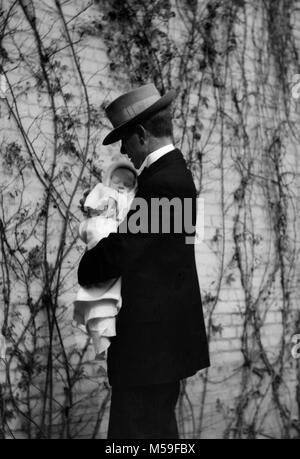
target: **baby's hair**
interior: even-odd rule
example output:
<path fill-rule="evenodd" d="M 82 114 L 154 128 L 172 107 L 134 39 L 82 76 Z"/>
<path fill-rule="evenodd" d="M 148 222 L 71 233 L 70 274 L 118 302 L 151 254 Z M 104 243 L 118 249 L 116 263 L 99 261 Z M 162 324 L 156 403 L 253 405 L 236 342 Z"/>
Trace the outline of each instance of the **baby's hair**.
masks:
<path fill-rule="evenodd" d="M 120 165 L 120 166 L 114 169 L 111 174 L 111 178 L 119 172 L 123 173 L 123 172 L 127 173 L 127 177 L 131 175 L 132 177 L 133 182 L 132 185 L 133 189 L 136 185 L 137 179 L 137 174 L 132 168 L 128 167 L 125 166 L 127 165 Z"/>
<path fill-rule="evenodd" d="M 133 169 L 124 165 L 117 167 L 113 170 L 111 175 L 113 175 L 115 172 L 119 171 L 123 171 L 130 172 L 136 177 L 137 174 L 136 173 Z"/>

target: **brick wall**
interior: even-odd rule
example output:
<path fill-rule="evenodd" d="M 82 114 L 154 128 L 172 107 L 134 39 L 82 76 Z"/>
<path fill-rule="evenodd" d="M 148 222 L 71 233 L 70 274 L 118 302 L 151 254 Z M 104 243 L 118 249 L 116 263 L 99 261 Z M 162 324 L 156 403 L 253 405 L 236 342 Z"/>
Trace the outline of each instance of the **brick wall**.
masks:
<path fill-rule="evenodd" d="M 199 1 L 197 12 L 182 1 L 170 6 L 174 13 L 166 25 L 157 24 L 176 45 L 176 52 L 161 73 L 179 91 L 174 107 L 175 143 L 181 148 L 194 174 L 196 185 L 204 202 L 204 240 L 196 246 L 196 257 L 204 309 L 210 341 L 211 367 L 184 382 L 177 412 L 182 438 L 283 437 L 299 435 L 299 364 L 291 355 L 291 337 L 298 331 L 299 251 L 299 159 L 297 154 L 298 122 L 297 105 L 288 89 L 283 89 L 276 78 L 276 60 L 266 42 L 266 10 L 250 2 L 231 2 L 230 12 L 224 3 L 213 18 L 214 35 L 201 26 L 209 21 L 212 2 Z M 65 1 L 60 12 L 57 2 L 21 2 L 17 6 L 7 0 L 1 5 L 8 19 L 2 26 L 3 93 L 0 101 L 1 195 L 1 279 L 3 290 L 1 317 L 7 350 L 6 357 L 1 360 L 1 389 L 6 415 L 2 413 L 2 429 L 7 437 L 49 436 L 106 438 L 109 392 L 105 377 L 105 363 L 93 362 L 93 352 L 86 335 L 72 320 L 72 304 L 76 290 L 76 267 L 84 248 L 76 233 L 81 216 L 78 205 L 84 189 L 98 181 L 102 170 L 119 155 L 118 145 L 104 147 L 100 144 L 109 127 L 102 106 L 130 87 L 134 78 L 130 65 L 121 71 L 112 59 L 120 37 L 113 34 L 124 26 L 120 18 L 107 21 L 107 2 Z M 203 45 L 213 46 L 200 35 L 203 29 L 214 40 L 215 59 L 211 63 Z M 299 39 L 299 16 L 295 12 L 292 27 L 296 45 Z M 289 84 L 296 72 L 292 58 L 284 81 Z M 198 17 L 198 27 L 191 33 L 192 17 Z M 189 54 L 186 50 L 187 40 L 193 40 Z M 234 30 L 229 28 L 230 18 L 235 18 Z"/>

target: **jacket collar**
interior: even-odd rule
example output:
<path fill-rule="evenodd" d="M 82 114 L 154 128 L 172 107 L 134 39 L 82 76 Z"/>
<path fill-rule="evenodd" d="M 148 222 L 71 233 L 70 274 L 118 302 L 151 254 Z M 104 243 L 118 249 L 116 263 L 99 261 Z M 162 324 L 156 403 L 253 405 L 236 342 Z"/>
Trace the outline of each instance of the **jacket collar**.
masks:
<path fill-rule="evenodd" d="M 143 169 L 148 167 L 160 158 L 169 152 L 174 150 L 175 149 L 174 145 L 171 143 L 169 144 L 164 146 L 150 153 L 145 159 L 138 171 L 137 171 L 139 176 L 143 170 Z"/>
<path fill-rule="evenodd" d="M 176 148 L 173 148 L 175 149 L 165 154 L 158 159 L 148 167 L 143 169 L 141 173 L 138 177 L 138 182 L 139 184 L 150 177 L 151 176 L 156 172 L 161 169 L 166 167 L 170 164 L 177 160 L 183 160 L 183 158 L 182 154 L 180 150 Z"/>

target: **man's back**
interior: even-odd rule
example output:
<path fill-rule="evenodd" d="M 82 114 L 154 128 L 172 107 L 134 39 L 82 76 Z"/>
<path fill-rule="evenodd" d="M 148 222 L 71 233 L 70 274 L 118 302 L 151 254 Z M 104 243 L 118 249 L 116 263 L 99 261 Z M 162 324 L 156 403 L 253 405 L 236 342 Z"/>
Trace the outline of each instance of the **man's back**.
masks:
<path fill-rule="evenodd" d="M 186 234 L 176 232 L 180 223 L 180 204 L 182 213 L 185 205 L 190 206 L 185 215 L 195 223 L 196 211 L 196 192 L 192 177 L 179 150 L 174 150 L 161 158 L 142 173 L 139 179 L 137 199 L 144 199 L 150 208 L 147 223 L 149 232 L 154 221 L 159 224 L 157 202 L 165 199 L 166 209 L 174 209 L 167 204 L 173 203 L 177 207 L 170 220 L 175 226 L 175 232 L 169 233 L 140 234 L 130 238 L 130 242 L 123 244 L 122 300 L 123 304 L 117 319 L 117 336 L 113 338 L 108 353 L 108 373 L 110 384 L 117 385 L 159 384 L 184 378 L 209 365 L 207 342 L 194 254 L 194 245 L 186 242 Z M 168 219 L 163 219 L 163 224 L 169 223 Z M 181 221 L 183 227 L 185 222 Z"/>
<path fill-rule="evenodd" d="M 186 228 L 185 223 L 192 227 L 196 222 L 196 192 L 192 177 L 179 150 L 174 149 L 172 142 L 173 131 L 170 105 L 176 97 L 176 91 L 172 89 L 161 96 L 154 84 L 150 83 L 133 89 L 112 101 L 105 110 L 113 128 L 103 141 L 104 146 L 121 140 L 121 153 L 127 155 L 137 170 L 141 172 L 138 182 L 138 192 L 126 221 L 121 223 L 117 232 L 100 241 L 96 247 L 86 252 L 79 263 L 78 278 L 80 285 L 89 285 L 121 276 L 123 305 L 116 321 L 116 336 L 112 338 L 108 353 L 108 376 L 112 389 L 108 438 L 179 438 L 175 410 L 180 388 L 180 380 L 193 374 L 209 365 L 208 349 L 195 261 L 193 240 L 194 228 Z"/>

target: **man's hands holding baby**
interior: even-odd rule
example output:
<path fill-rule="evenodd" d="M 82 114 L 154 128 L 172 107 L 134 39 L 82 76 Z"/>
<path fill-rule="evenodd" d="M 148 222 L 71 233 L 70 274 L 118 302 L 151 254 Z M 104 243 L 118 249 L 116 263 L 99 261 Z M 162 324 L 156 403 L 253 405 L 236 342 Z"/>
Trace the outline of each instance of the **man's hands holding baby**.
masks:
<path fill-rule="evenodd" d="M 82 213 L 86 218 L 90 218 L 89 217 L 88 211 L 84 205 L 85 202 L 87 197 L 91 190 L 90 189 L 86 189 L 83 194 L 83 196 L 79 201 L 79 206 L 78 206 Z"/>
<path fill-rule="evenodd" d="M 102 216 L 108 218 L 115 218 L 117 210 L 117 200 L 110 196 L 104 197 L 94 207 L 90 207 L 85 204 L 87 196 L 89 195 L 91 190 L 88 189 L 84 191 L 83 197 L 79 200 L 79 207 L 81 211 L 86 218 L 90 218 L 98 216 Z"/>

